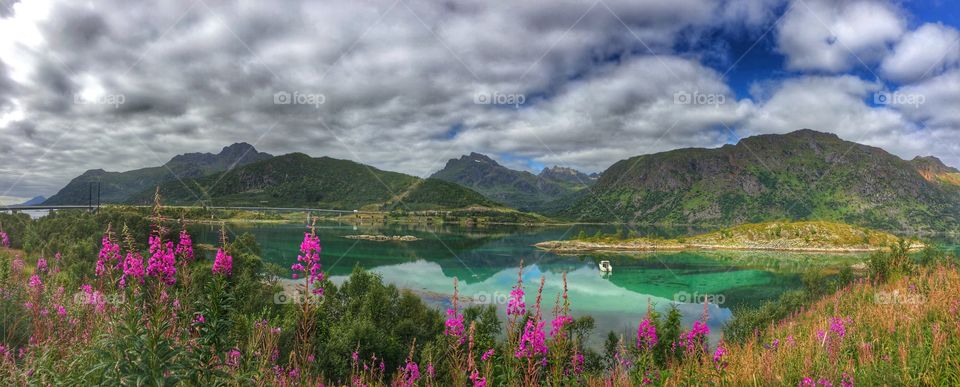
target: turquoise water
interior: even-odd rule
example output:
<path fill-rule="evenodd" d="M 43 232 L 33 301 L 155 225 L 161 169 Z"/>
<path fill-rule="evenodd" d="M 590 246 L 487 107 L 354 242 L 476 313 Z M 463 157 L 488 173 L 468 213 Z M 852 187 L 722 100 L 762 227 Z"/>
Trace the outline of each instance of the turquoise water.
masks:
<path fill-rule="evenodd" d="M 860 262 L 866 257 L 859 255 L 796 254 L 771 252 L 689 252 L 621 254 L 588 254 L 577 256 L 561 256 L 536 249 L 531 245 L 541 241 L 566 238 L 583 231 L 589 235 L 600 229 L 608 233 L 614 228 L 597 226 L 529 227 L 503 226 L 476 228 L 461 226 L 423 226 L 401 225 L 355 226 L 347 224 L 326 223 L 316 225 L 323 247 L 323 268 L 335 283 L 342 283 L 356 265 L 379 274 L 385 282 L 419 293 L 426 302 L 439 308 L 448 307 L 455 277 L 459 282 L 459 292 L 468 302 L 496 304 L 503 315 L 507 297 L 517 278 L 521 259 L 528 307 L 534 303 L 540 278 L 544 277 L 544 312 L 547 316 L 563 286 L 562 275 L 567 273 L 568 291 L 574 315 L 591 315 L 597 321 L 592 340 L 602 340 L 609 330 L 631 336 L 650 305 L 662 310 L 676 303 L 688 326 L 704 312 L 703 300 L 708 299 L 709 324 L 715 339 L 735 307 L 754 305 L 777 297 L 785 291 L 801 287 L 800 274 L 809 267 L 830 268 Z M 227 228 L 232 238 L 244 233 L 252 233 L 260 244 L 266 261 L 287 267 L 294 263 L 306 228 L 304 224 L 234 224 Z M 352 234 L 414 235 L 422 240 L 409 242 L 379 242 L 344 238 Z M 218 226 L 204 226 L 197 230 L 199 242 L 217 244 Z M 638 229 L 641 235 L 671 236 L 697 231 L 688 229 Z M 610 260 L 614 268 L 613 274 L 603 275 L 596 265 L 601 260 Z"/>

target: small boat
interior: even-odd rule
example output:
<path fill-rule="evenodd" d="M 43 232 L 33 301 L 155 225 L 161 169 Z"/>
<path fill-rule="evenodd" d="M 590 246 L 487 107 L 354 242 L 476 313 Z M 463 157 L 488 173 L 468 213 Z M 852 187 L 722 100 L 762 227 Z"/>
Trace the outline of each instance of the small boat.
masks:
<path fill-rule="evenodd" d="M 602 272 L 607 273 L 611 273 L 613 269 L 612 266 L 609 261 L 605 260 L 604 260 L 599 263 L 599 270 Z"/>

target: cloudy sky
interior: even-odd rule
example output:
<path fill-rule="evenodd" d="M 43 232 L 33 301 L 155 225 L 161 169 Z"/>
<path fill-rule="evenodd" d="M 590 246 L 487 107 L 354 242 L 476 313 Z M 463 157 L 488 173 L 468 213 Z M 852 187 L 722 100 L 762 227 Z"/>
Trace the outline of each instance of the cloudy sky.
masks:
<path fill-rule="evenodd" d="M 244 141 L 275 155 L 296 151 L 359 161 L 384 169 L 425 176 L 442 167 L 446 160 L 473 151 L 486 153 L 512 167 L 533 170 L 560 163 L 594 173 L 625 157 L 683 147 L 714 147 L 760 133 L 783 133 L 802 128 L 833 132 L 846 139 L 884 148 L 900 156 L 933 155 L 960 167 L 960 7 L 949 0 L 909 1 L 756 0 L 590 0 L 584 1 L 448 0 L 260 1 L 170 0 L 163 2 L 0 0 L 0 197 L 7 199 L 53 194 L 70 179 L 92 167 L 118 171 L 158 165 L 183 152 L 216 152 L 229 143 Z"/>

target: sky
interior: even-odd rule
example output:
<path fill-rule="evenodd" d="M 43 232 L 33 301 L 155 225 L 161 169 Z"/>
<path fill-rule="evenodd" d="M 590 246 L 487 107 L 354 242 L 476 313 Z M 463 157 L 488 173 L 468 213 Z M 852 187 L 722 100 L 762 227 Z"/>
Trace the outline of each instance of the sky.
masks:
<path fill-rule="evenodd" d="M 960 7 L 955 1 L 737 0 L 530 0 L 456 0 L 256 1 L 170 0 L 164 2 L 0 0 L 0 202 L 51 194 L 88 168 L 121 171 L 162 164 L 175 155 L 188 152 L 214 152 L 234 142 L 246 142 L 274 155 L 295 152 L 349 159 L 384 169 L 428 177 L 449 159 L 472 152 L 486 153 L 511 168 L 533 170 L 557 164 L 595 173 L 626 157 L 685 147 L 715 147 L 761 133 L 784 133 L 803 128 L 835 133 L 844 139 L 880 147 L 906 159 L 930 154 L 960 167 Z"/>

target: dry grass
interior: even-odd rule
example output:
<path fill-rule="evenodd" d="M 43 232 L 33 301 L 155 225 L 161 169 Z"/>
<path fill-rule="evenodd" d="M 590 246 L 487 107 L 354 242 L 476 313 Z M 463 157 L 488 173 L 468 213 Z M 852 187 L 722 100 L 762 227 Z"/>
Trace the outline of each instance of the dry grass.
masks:
<path fill-rule="evenodd" d="M 806 378 L 829 381 L 832 385 L 841 386 L 844 378 L 855 381 L 855 385 L 960 385 L 960 273 L 954 265 L 920 269 L 920 273 L 903 277 L 879 286 L 866 282 L 857 283 L 817 302 L 797 314 L 759 332 L 759 337 L 740 345 L 727 344 L 726 368 L 720 373 L 711 359 L 673 369 L 666 381 L 666 385 L 712 384 L 735 385 L 798 385 Z M 834 318 L 841 319 L 845 332 L 842 336 L 830 329 Z"/>

